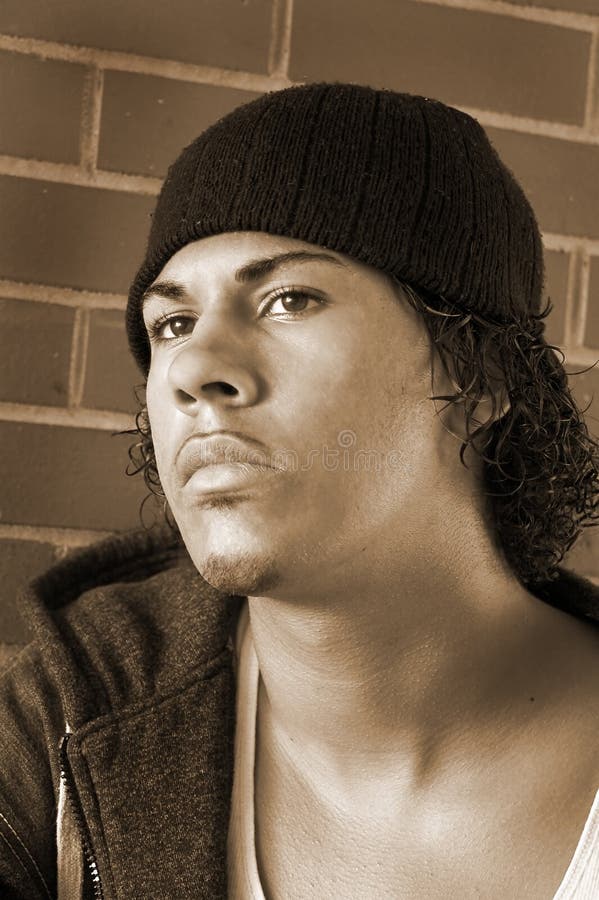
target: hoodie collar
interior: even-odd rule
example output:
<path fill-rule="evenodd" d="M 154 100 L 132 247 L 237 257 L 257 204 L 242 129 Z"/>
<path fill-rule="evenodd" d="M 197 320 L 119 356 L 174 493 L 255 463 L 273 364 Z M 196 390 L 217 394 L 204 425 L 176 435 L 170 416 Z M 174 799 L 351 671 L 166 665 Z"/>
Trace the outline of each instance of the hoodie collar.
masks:
<path fill-rule="evenodd" d="M 215 590 L 199 575 L 178 533 L 164 525 L 150 530 L 125 533 L 77 551 L 34 581 L 21 597 L 19 609 L 41 646 L 61 690 L 64 707 L 73 730 L 92 719 L 124 709 L 128 705 L 168 693 L 191 674 L 207 666 L 228 649 L 233 659 L 234 628 L 243 597 L 227 595 Z M 540 600 L 580 618 L 599 623 L 599 587 L 586 578 L 560 567 L 555 579 L 528 587 Z"/>
<path fill-rule="evenodd" d="M 179 536 L 167 527 L 127 533 L 77 551 L 32 582 L 20 599 L 20 611 L 42 649 L 43 655 L 61 693 L 66 716 L 73 731 L 96 717 L 117 713 L 130 705 L 169 694 L 183 680 L 207 668 L 226 651 L 232 652 L 235 623 L 242 599 L 216 591 L 197 572 Z"/>

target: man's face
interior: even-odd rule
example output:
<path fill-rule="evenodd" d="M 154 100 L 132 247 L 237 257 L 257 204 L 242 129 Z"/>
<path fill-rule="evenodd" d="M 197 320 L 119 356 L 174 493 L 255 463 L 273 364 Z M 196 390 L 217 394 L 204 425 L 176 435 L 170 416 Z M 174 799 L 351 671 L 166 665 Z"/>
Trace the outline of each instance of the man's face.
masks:
<path fill-rule="evenodd" d="M 185 246 L 168 261 L 145 299 L 144 320 L 152 336 L 152 358 L 147 387 L 148 409 L 161 483 L 188 550 L 199 572 L 218 589 L 240 594 L 276 592 L 279 597 L 311 583 L 316 573 L 335 578 L 368 559 L 395 534 L 400 542 L 407 526 L 423 516 L 442 470 L 441 425 L 429 400 L 431 351 L 423 321 L 385 275 L 347 257 L 307 243 L 261 233 L 244 232 L 217 235 Z M 457 459 L 457 443 L 450 446 Z"/>

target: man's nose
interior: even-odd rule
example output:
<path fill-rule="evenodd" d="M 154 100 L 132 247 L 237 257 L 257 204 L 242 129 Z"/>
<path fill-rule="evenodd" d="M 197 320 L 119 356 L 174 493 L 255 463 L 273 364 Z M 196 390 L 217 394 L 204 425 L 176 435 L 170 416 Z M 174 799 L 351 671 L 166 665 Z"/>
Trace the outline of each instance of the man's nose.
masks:
<path fill-rule="evenodd" d="M 196 415 L 200 406 L 207 404 L 232 407 L 253 405 L 259 399 L 260 385 L 256 370 L 247 363 L 247 348 L 241 353 L 235 353 L 235 345 L 239 346 L 238 339 L 233 337 L 231 323 L 224 334 L 222 325 L 199 320 L 189 339 L 176 354 L 170 365 L 168 373 L 169 385 L 175 403 L 181 411 L 189 415 Z"/>

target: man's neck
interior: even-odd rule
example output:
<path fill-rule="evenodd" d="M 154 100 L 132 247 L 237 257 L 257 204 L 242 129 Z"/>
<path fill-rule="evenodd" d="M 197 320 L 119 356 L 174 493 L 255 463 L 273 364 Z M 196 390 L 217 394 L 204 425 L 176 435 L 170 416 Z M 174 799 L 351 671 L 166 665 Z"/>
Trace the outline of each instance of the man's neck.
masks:
<path fill-rule="evenodd" d="M 398 553 L 395 570 L 377 551 L 369 566 L 363 558 L 358 572 L 350 562 L 337 586 L 319 595 L 312 589 L 287 598 L 249 597 L 250 622 L 272 726 L 290 754 L 298 753 L 307 768 L 312 764 L 353 781 L 366 766 L 370 775 L 401 767 L 412 786 L 427 782 L 466 733 L 488 733 L 494 741 L 500 740 L 502 715 L 522 696 L 533 695 L 544 675 L 531 648 L 541 626 L 552 632 L 552 619 L 561 615 L 528 593 L 508 567 L 488 550 L 444 563 L 442 545 L 437 544 L 438 559 L 423 554 L 410 561 L 407 553 Z"/>

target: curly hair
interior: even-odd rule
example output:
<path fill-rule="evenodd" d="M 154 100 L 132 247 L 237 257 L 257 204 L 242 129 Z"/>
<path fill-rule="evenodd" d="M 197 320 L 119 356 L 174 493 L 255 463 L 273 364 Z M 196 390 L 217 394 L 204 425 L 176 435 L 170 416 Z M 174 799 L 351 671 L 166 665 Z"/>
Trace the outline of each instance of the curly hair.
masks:
<path fill-rule="evenodd" d="M 445 401 L 446 405 L 464 404 L 465 437 L 459 450 L 460 462 L 468 469 L 464 454 L 469 446 L 483 461 L 483 494 L 487 496 L 496 538 L 511 568 L 523 584 L 553 580 L 558 576 L 557 567 L 586 527 L 597 527 L 599 516 L 599 443 L 590 434 L 581 412 L 570 393 L 562 350 L 544 340 L 544 320 L 552 308 L 549 300 L 544 310 L 522 321 L 500 322 L 471 311 L 465 311 L 444 298 L 408 284 L 395 281 L 412 307 L 421 315 L 444 368 L 456 389 L 453 394 L 429 396 L 430 401 Z M 147 406 L 140 396 L 135 428 L 121 433 L 136 435 L 137 441 L 129 448 L 130 476 L 141 471 L 151 494 L 164 497 L 156 463 Z M 490 397 L 493 405 L 485 422 L 475 416 L 482 398 Z M 165 499 L 164 509 L 167 522 L 174 530 L 178 529 Z"/>

